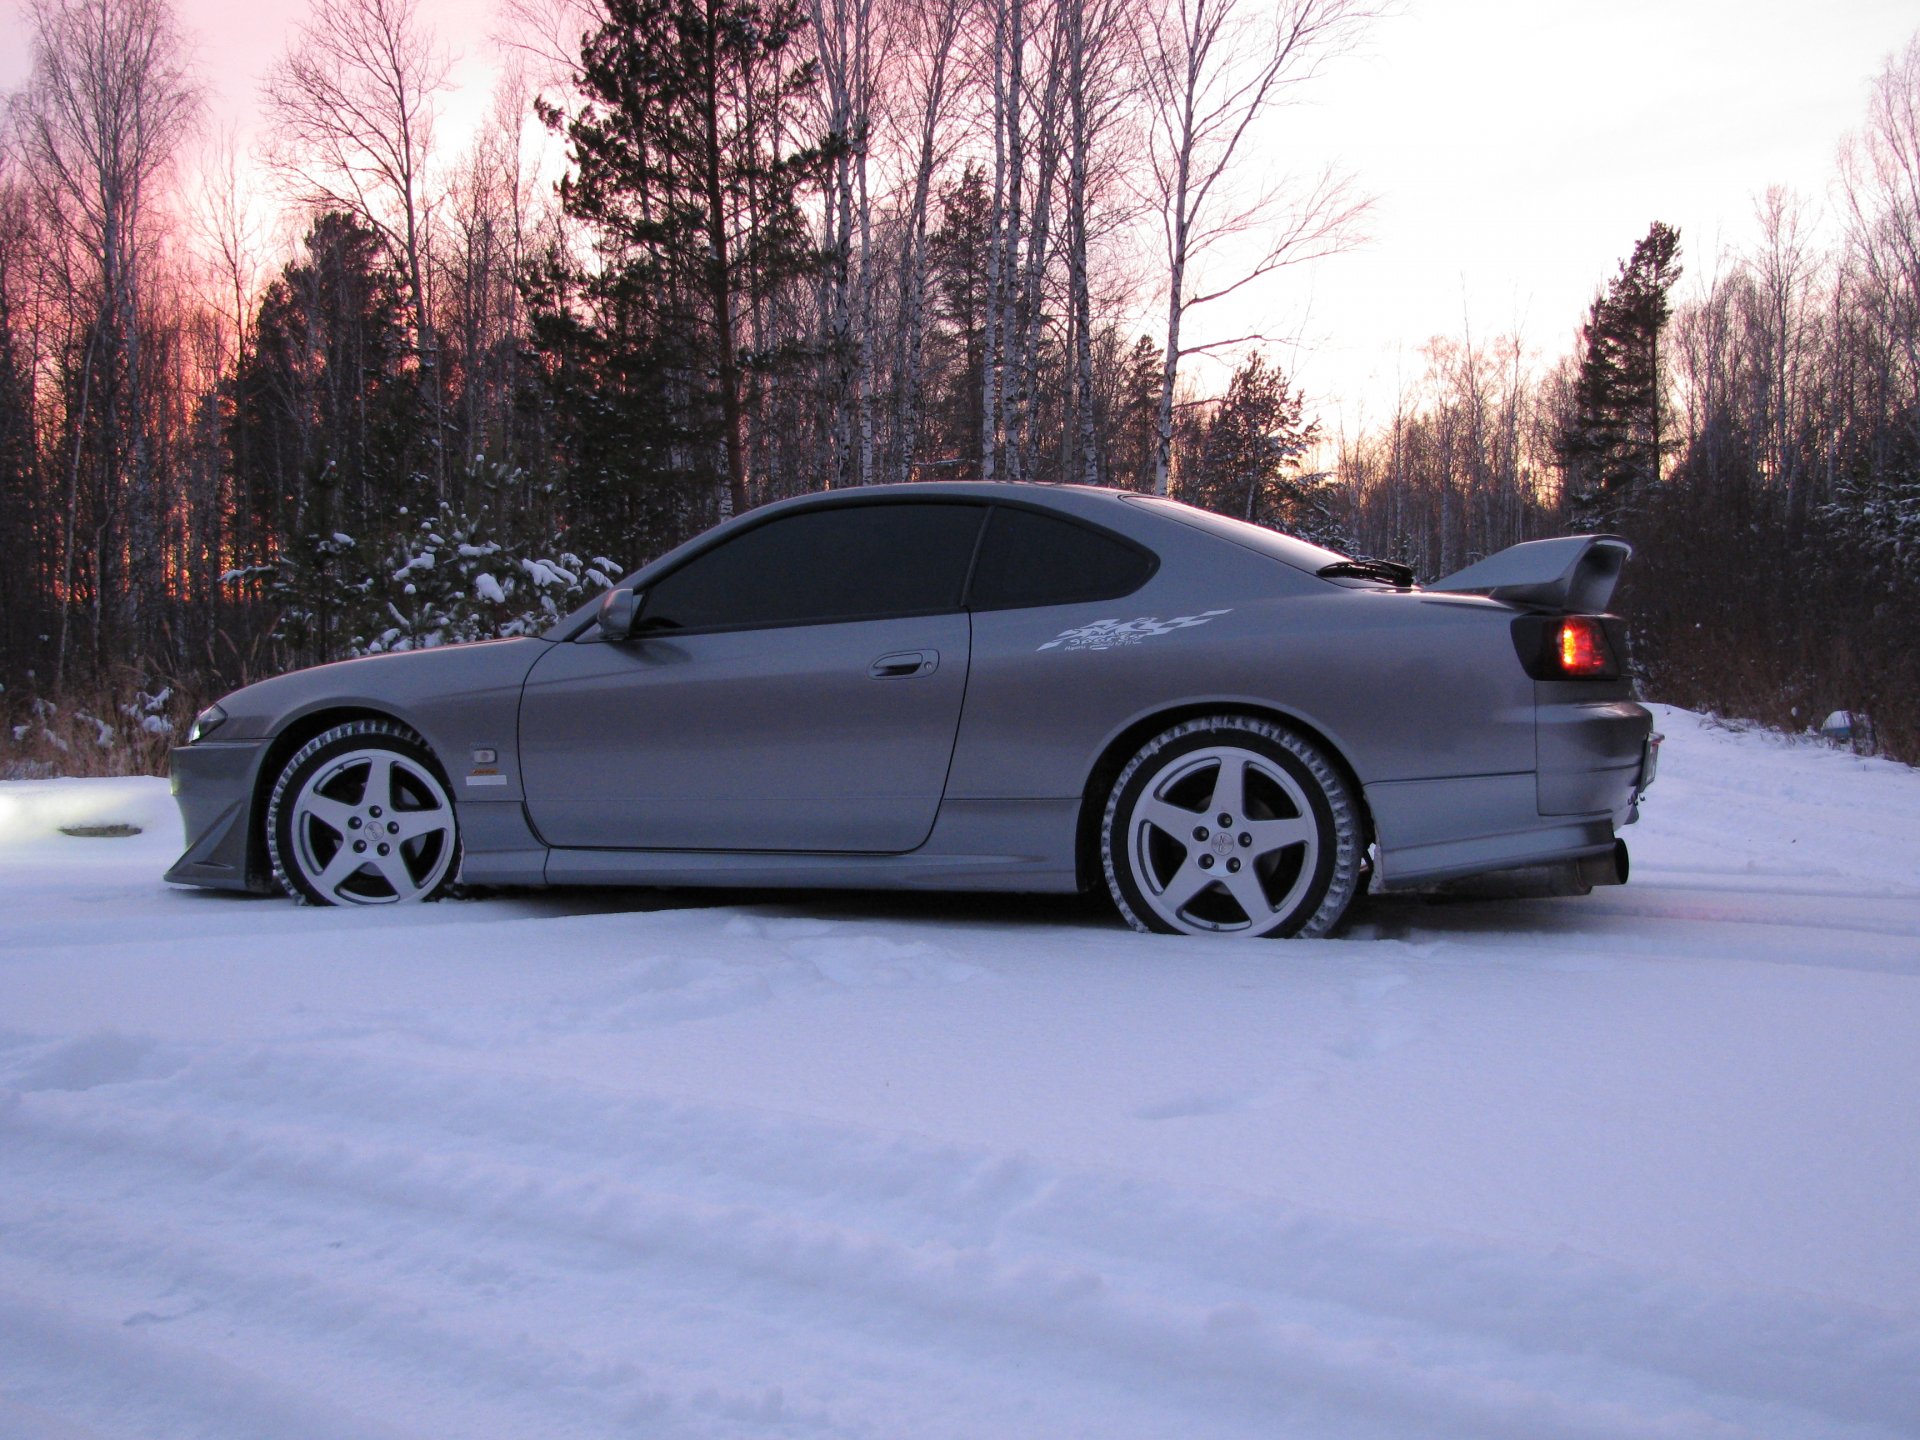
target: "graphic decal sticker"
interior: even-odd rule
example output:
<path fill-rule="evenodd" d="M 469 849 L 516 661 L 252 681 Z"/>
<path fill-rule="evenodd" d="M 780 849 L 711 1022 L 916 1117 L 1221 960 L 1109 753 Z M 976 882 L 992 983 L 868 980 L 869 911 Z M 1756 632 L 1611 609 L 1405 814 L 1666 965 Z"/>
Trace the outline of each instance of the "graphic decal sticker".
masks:
<path fill-rule="evenodd" d="M 1146 639 L 1205 624 L 1214 618 L 1231 613 L 1231 609 L 1219 609 L 1165 619 L 1149 616 L 1128 620 L 1106 619 L 1065 631 L 1054 639 L 1037 647 L 1038 652 L 1059 648 L 1071 650 L 1105 650 L 1134 644 Z"/>

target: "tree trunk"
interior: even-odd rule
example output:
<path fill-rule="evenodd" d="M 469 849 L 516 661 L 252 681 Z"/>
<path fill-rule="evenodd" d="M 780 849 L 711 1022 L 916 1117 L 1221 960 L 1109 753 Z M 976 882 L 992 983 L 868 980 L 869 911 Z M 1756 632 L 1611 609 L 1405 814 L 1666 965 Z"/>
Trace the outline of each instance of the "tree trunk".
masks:
<path fill-rule="evenodd" d="M 1000 378 L 1000 352 L 1002 341 L 1000 296 L 1003 286 L 1003 231 L 1017 228 L 1017 219 L 1009 220 L 1009 131 L 1018 127 L 1017 77 L 1009 104 L 1007 24 L 1009 2 L 1017 15 L 1020 0 L 994 0 L 993 67 L 993 92 L 994 168 L 988 238 L 987 276 L 981 373 L 981 479 L 997 479 Z M 1018 45 L 1016 20 L 1014 50 L 1017 56 Z M 1018 73 L 1017 59 L 1012 69 Z"/>
<path fill-rule="evenodd" d="M 721 173 L 719 68 L 717 0 L 708 0 L 706 8 L 703 120 L 705 128 L 704 180 L 707 216 L 709 301 L 713 310 L 726 468 L 723 514 L 740 514 L 751 508 L 745 465 L 745 443 L 740 377 L 733 314 L 733 287 Z"/>
<path fill-rule="evenodd" d="M 1086 72 L 1084 0 L 1068 0 L 1070 137 L 1068 161 L 1068 213 L 1067 230 L 1070 327 L 1072 334 L 1073 377 L 1071 385 L 1071 409 L 1067 423 L 1074 466 L 1068 477 L 1090 485 L 1099 483 L 1093 386 L 1090 279 L 1088 265 L 1087 194 L 1090 130 L 1085 89 Z"/>

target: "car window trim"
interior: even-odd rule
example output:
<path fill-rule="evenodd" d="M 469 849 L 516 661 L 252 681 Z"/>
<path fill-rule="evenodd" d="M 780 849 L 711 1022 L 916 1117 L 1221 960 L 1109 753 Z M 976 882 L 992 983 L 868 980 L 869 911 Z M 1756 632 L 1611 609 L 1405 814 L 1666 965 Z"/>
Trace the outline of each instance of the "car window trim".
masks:
<path fill-rule="evenodd" d="M 669 640 L 716 634 L 764 632 L 832 625 L 874 624 L 968 613 L 960 606 L 906 611 L 891 611 L 883 614 L 822 617 L 737 624 L 674 628 L 638 629 L 621 644 L 654 640 Z M 606 643 L 597 631 L 591 628 L 575 637 L 574 643 Z"/>

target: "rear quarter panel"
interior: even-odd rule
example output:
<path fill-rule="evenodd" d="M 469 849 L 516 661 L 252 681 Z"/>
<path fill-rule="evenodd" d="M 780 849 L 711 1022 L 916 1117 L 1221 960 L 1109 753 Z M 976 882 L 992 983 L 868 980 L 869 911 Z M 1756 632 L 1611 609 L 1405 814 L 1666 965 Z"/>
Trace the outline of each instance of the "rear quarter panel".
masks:
<path fill-rule="evenodd" d="M 1142 590 L 1114 602 L 976 614 L 972 670 L 948 794 L 955 800 L 1077 797 L 1102 754 L 1122 735 L 1163 712 L 1211 705 L 1268 710 L 1322 735 L 1363 782 L 1532 772 L 1535 754 L 1533 683 L 1520 668 L 1508 631 L 1511 609 L 1476 598 L 1430 597 L 1373 587 L 1342 588 L 1213 536 L 1158 525 L 1136 533 L 1162 556 L 1161 568 Z"/>

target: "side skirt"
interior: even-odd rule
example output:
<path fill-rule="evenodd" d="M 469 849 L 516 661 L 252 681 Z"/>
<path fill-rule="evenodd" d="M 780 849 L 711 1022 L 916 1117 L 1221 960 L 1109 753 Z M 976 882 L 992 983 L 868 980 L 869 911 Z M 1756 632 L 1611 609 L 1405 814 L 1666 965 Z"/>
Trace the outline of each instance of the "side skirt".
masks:
<path fill-rule="evenodd" d="M 877 854 L 553 849 L 546 852 L 544 880 L 553 885 L 632 885 L 973 890 L 1071 894 L 1078 889 L 1073 846 L 1079 805 L 1075 799 L 1035 801 L 947 801 L 931 835 L 919 849 L 905 854 Z M 490 863 L 491 857 L 472 857 L 462 877 L 472 883 L 514 883 L 483 877 L 474 860 Z"/>

